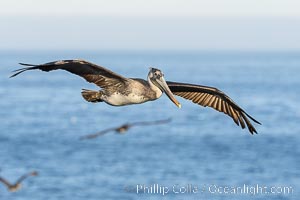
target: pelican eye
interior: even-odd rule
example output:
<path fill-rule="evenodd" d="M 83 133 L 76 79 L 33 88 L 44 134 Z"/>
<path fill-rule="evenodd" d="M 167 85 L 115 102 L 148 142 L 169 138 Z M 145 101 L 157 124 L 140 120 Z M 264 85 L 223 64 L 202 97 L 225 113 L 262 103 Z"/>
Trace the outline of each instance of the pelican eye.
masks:
<path fill-rule="evenodd" d="M 156 78 L 160 78 L 161 76 L 161 74 L 157 72 L 154 73 L 154 74 Z"/>

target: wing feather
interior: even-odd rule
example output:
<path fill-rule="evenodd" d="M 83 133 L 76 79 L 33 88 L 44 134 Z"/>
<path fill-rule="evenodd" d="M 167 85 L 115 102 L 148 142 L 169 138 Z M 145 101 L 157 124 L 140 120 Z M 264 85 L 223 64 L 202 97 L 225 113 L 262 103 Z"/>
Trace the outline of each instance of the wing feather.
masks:
<path fill-rule="evenodd" d="M 216 100 L 215 96 L 211 96 L 211 99 L 208 105 L 208 106 L 213 108 L 213 105 Z"/>
<path fill-rule="evenodd" d="M 235 123 L 239 126 L 239 122 L 238 117 L 236 111 L 232 108 L 233 107 L 228 105 L 228 109 L 229 109 L 232 115 L 232 117 Z"/>
<path fill-rule="evenodd" d="M 218 108 L 219 99 L 217 98 L 216 97 L 212 106 L 215 110 L 216 109 Z"/>
<path fill-rule="evenodd" d="M 220 111 L 223 112 L 226 114 L 229 115 L 227 108 L 226 103 L 225 101 L 222 101 L 223 109 Z"/>
<path fill-rule="evenodd" d="M 210 95 L 208 93 L 203 101 L 203 105 L 206 107 L 210 99 Z"/>
<path fill-rule="evenodd" d="M 194 103 L 197 102 L 202 98 L 203 94 L 198 94 L 196 93 L 195 95 L 196 97 L 194 101 Z"/>
<path fill-rule="evenodd" d="M 197 99 L 197 102 L 200 102 L 201 98 L 202 100 L 203 98 L 205 94 L 206 93 L 199 93 L 199 99 Z"/>
<path fill-rule="evenodd" d="M 205 101 L 208 96 L 208 94 L 204 94 L 200 101 L 199 102 L 200 105 L 205 106 Z M 196 103 L 197 103 L 197 102 L 196 101 Z"/>
<path fill-rule="evenodd" d="M 239 121 L 241 125 L 241 126 L 244 130 L 245 127 L 245 124 L 243 118 L 242 119 L 241 115 L 237 116 L 239 117 Z"/>
<path fill-rule="evenodd" d="M 220 98 L 216 98 L 218 99 L 217 107 L 214 109 L 218 110 L 222 110 L 222 100 Z"/>
<path fill-rule="evenodd" d="M 256 120 L 248 114 L 241 108 L 228 96 L 221 91 L 216 88 L 205 86 L 199 85 L 195 85 L 183 83 L 170 82 L 168 81 L 167 83 L 170 89 L 175 95 L 180 96 L 202 106 L 206 107 L 210 107 L 231 117 L 236 124 L 244 129 L 247 125 L 249 132 L 252 134 L 257 132 L 253 125 L 251 123 L 248 118 L 249 118 L 256 123 L 262 124 Z"/>

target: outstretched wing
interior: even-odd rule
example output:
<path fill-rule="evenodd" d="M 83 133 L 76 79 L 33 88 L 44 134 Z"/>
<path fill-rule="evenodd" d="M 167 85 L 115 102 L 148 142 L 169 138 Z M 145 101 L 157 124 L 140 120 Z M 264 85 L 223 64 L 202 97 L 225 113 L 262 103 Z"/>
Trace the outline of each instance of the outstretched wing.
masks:
<path fill-rule="evenodd" d="M 99 136 L 101 136 L 109 132 L 114 131 L 115 131 L 116 128 L 109 128 L 107 129 L 106 129 L 102 131 L 98 132 L 94 134 L 91 134 L 83 136 L 79 138 L 80 140 L 89 139 L 93 139 Z"/>
<path fill-rule="evenodd" d="M 171 118 L 166 119 L 153 121 L 142 121 L 130 123 L 130 126 L 143 126 L 154 125 L 165 124 L 171 122 Z"/>
<path fill-rule="evenodd" d="M 13 71 L 17 72 L 10 77 L 12 77 L 16 76 L 21 73 L 25 71 L 38 69 L 44 71 L 48 72 L 53 70 L 57 70 L 59 69 L 64 70 L 82 77 L 87 81 L 95 84 L 102 88 L 108 88 L 113 85 L 114 86 L 120 86 L 124 84 L 128 81 L 128 79 L 109 70 L 105 68 L 92 63 L 88 62 L 84 60 L 63 60 L 59 61 L 56 61 L 38 65 L 19 63 L 20 64 L 26 66 L 31 66 Z"/>
<path fill-rule="evenodd" d="M 221 91 L 216 88 L 205 86 L 182 83 L 170 82 L 168 81 L 167 83 L 169 87 L 173 94 L 177 95 L 189 100 L 194 101 L 192 102 L 205 107 L 207 106 L 213 108 L 218 111 L 222 112 L 231 117 L 238 126 L 240 125 L 244 130 L 246 124 L 251 134 L 258 133 L 254 127 L 251 123 L 248 118 L 259 124 L 261 124 L 248 114 L 241 108 L 229 97 Z"/>
<path fill-rule="evenodd" d="M 0 182 L 1 182 L 8 187 L 12 186 L 11 185 L 8 181 L 1 177 L 0 178 Z"/>
<path fill-rule="evenodd" d="M 35 171 L 25 174 L 18 179 L 15 184 L 19 184 L 20 183 L 24 180 L 30 176 L 36 176 L 39 174 Z"/>

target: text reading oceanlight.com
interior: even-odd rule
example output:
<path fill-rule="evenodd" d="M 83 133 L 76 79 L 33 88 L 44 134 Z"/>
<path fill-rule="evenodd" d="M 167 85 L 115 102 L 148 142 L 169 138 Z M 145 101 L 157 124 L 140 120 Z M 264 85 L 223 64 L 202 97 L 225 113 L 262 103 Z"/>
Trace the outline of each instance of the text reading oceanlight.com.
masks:
<path fill-rule="evenodd" d="M 246 194 L 250 195 L 267 194 L 293 194 L 293 186 L 267 186 L 258 184 L 250 185 L 244 184 L 240 186 L 229 186 L 213 184 L 205 184 L 200 186 L 193 184 L 188 184 L 184 185 L 176 184 L 169 186 L 158 184 L 152 184 L 148 185 L 144 184 L 139 184 L 132 186 L 125 186 L 125 190 L 129 192 L 133 192 L 137 194 L 156 194 L 163 195 L 172 194 L 197 194 L 201 193 L 220 194 Z"/>

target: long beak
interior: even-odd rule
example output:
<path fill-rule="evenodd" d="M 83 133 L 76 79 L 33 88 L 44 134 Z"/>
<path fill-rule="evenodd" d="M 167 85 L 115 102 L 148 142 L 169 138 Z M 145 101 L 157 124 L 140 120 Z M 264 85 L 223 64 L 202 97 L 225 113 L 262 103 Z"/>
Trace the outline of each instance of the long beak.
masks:
<path fill-rule="evenodd" d="M 170 89 L 169 88 L 166 82 L 162 76 L 159 80 L 156 80 L 159 85 L 160 87 L 161 85 L 161 88 L 166 94 L 173 103 L 179 108 L 181 108 L 181 105 L 174 96 Z"/>

